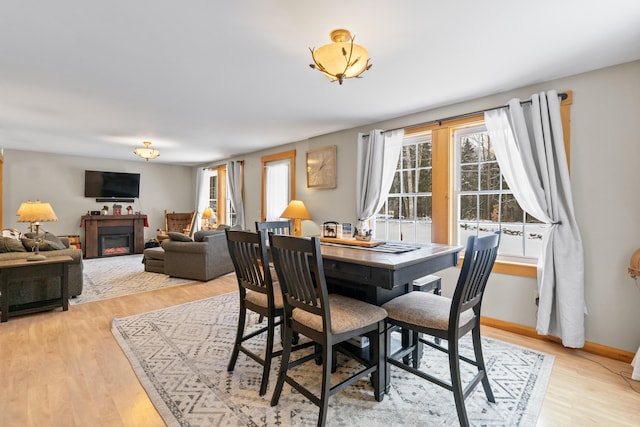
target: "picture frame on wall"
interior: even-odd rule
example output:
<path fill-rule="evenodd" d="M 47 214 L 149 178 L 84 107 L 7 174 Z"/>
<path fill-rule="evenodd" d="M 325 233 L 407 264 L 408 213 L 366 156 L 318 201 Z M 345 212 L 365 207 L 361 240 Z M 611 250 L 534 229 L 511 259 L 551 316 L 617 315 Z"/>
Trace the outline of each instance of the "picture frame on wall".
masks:
<path fill-rule="evenodd" d="M 307 188 L 321 189 L 325 188 L 329 189 L 337 187 L 337 148 L 335 144 L 307 151 L 306 156 Z"/>

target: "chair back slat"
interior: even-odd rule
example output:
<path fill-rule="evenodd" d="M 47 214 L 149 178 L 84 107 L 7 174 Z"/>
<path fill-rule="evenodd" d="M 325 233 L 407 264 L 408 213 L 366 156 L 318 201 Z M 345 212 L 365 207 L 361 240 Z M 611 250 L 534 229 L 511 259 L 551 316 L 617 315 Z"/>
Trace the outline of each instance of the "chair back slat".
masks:
<path fill-rule="evenodd" d="M 266 250 L 266 237 L 264 231 L 258 233 L 245 231 L 225 229 L 227 244 L 230 256 L 234 265 L 237 279 L 242 292 L 247 289 L 265 294 L 269 294 L 272 287 L 271 277 L 268 271 L 268 261 Z M 266 270 L 263 266 L 267 266 Z"/>
<path fill-rule="evenodd" d="M 478 313 L 480 312 L 480 307 L 488 279 L 496 259 L 500 240 L 500 231 L 494 234 L 482 237 L 470 236 L 467 241 L 462 269 L 458 281 L 454 294 L 451 308 L 450 321 L 455 321 L 457 325 L 460 313 L 472 308 Z"/>
<path fill-rule="evenodd" d="M 320 251 L 319 241 L 316 237 L 309 239 L 269 233 L 271 254 L 286 302 L 292 306 L 324 317 L 325 322 L 329 322 L 327 302 L 328 296 Z"/>
<path fill-rule="evenodd" d="M 291 235 L 293 230 L 290 220 L 280 220 L 274 221 L 255 222 L 256 231 L 264 230 L 268 233 L 288 235 Z"/>

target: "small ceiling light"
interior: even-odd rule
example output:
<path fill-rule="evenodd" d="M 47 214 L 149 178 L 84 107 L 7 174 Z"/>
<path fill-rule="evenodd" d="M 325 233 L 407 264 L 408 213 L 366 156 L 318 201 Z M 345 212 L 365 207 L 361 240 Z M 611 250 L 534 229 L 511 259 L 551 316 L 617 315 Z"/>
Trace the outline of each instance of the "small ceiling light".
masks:
<path fill-rule="evenodd" d="M 310 67 L 318 70 L 327 76 L 332 82 L 337 80 L 341 85 L 345 78 L 356 78 L 371 68 L 372 64 L 369 64 L 369 59 L 367 50 L 363 47 L 354 43 L 355 35 L 353 38 L 349 31 L 344 29 L 335 29 L 330 34 L 331 39 L 334 43 L 323 46 L 317 49 L 309 47 L 315 64 L 310 64 Z"/>
<path fill-rule="evenodd" d="M 133 150 L 134 154 L 135 154 L 141 158 L 145 159 L 147 162 L 148 160 L 157 158 L 159 155 L 159 151 L 155 149 L 150 148 L 151 142 L 146 141 L 142 143 L 146 146 L 144 148 L 140 147 Z"/>

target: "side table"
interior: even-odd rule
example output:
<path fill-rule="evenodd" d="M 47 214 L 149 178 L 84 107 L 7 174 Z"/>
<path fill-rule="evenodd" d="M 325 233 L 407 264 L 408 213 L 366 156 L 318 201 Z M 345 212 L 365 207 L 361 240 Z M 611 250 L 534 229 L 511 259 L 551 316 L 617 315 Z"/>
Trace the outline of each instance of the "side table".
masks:
<path fill-rule="evenodd" d="M 10 316 L 14 316 L 24 314 L 48 310 L 59 307 L 64 311 L 68 311 L 68 275 L 69 263 L 74 260 L 69 256 L 58 256 L 39 261 L 29 261 L 22 259 L 0 261 L 0 300 L 1 322 L 6 322 Z M 60 277 L 60 298 L 46 300 L 11 306 L 9 305 L 8 294 L 9 287 L 14 286 L 11 281 L 31 279 L 49 278 L 51 277 Z"/>

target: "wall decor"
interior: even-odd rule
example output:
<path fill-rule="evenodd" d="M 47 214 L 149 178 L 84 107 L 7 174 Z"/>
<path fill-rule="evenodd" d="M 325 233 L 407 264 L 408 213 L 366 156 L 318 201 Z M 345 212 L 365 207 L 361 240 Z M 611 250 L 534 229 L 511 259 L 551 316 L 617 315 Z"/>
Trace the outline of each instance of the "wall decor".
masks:
<path fill-rule="evenodd" d="M 337 149 L 336 144 L 324 147 L 307 151 L 306 156 L 307 184 L 307 188 L 336 188 L 337 184 L 337 163 L 336 155 Z"/>

